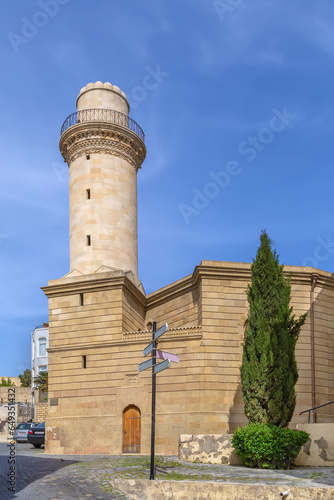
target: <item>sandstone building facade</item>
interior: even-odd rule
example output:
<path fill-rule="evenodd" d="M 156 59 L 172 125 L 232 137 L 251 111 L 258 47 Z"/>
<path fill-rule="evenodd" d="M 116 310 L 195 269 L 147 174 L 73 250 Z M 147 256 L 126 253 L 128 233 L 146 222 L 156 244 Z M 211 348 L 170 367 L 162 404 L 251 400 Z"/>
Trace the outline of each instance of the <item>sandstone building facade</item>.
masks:
<path fill-rule="evenodd" d="M 69 166 L 70 178 L 70 272 L 62 278 L 53 280 L 43 289 L 49 299 L 49 412 L 46 448 L 49 453 L 149 453 L 151 420 L 151 370 L 138 373 L 138 364 L 144 360 L 143 350 L 152 338 L 151 326 L 154 320 L 159 328 L 166 321 L 170 327 L 159 341 L 159 349 L 180 355 L 180 362 L 157 375 L 156 454 L 176 454 L 179 434 L 218 434 L 231 432 L 237 427 L 246 423 L 242 402 L 239 370 L 247 311 L 246 289 L 250 278 L 250 264 L 206 261 L 197 266 L 192 274 L 147 296 L 137 276 L 137 224 L 136 175 L 146 155 L 143 131 L 128 115 L 129 109 L 125 94 L 118 88 L 108 83 L 96 82 L 81 89 L 77 102 L 77 112 L 67 118 L 62 129 L 60 149 Z M 292 424 L 306 421 L 306 416 L 299 416 L 300 411 L 333 400 L 334 364 L 334 278 L 332 274 L 311 268 L 286 266 L 286 272 L 292 279 L 292 303 L 296 316 L 307 311 L 308 316 L 297 345 L 296 353 L 300 376 L 297 385 L 297 407 Z M 320 422 L 334 422 L 334 405 L 319 409 L 314 417 Z"/>

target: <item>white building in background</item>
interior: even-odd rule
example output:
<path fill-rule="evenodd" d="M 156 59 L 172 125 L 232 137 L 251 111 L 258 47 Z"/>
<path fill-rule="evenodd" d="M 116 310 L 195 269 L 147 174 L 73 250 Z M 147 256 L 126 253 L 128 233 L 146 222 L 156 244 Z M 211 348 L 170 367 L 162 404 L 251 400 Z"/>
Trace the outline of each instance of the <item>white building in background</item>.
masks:
<path fill-rule="evenodd" d="M 38 376 L 42 372 L 48 371 L 48 356 L 47 349 L 49 346 L 49 323 L 43 323 L 42 325 L 38 325 L 34 330 L 31 335 L 31 372 L 32 382 L 31 386 L 32 394 L 32 404 L 34 404 L 34 378 Z"/>

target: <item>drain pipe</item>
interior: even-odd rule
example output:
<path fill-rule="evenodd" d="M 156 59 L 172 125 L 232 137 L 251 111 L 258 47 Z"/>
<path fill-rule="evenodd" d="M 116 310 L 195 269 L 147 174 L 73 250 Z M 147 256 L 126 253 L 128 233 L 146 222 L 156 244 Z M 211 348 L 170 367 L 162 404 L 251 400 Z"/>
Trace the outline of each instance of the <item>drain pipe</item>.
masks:
<path fill-rule="evenodd" d="M 316 392 L 315 383 L 315 349 L 314 326 L 314 302 L 315 304 L 314 295 L 314 290 L 316 286 L 319 274 L 312 274 L 312 282 L 310 296 L 310 317 L 311 339 L 311 376 L 312 406 L 313 409 L 316 405 L 315 390 Z M 316 423 L 317 419 L 316 409 L 313 412 L 313 423 Z"/>

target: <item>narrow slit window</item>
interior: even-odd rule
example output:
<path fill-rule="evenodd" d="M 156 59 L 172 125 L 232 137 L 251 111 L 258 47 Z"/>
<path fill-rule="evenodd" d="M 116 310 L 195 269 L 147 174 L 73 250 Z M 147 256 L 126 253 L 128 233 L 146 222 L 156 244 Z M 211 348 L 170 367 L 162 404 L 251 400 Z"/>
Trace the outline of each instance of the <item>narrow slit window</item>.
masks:
<path fill-rule="evenodd" d="M 91 194 L 90 189 L 86 189 L 86 198 L 89 200 L 91 196 Z"/>
<path fill-rule="evenodd" d="M 80 305 L 83 306 L 84 304 L 84 294 L 82 293 L 80 293 Z"/>
<path fill-rule="evenodd" d="M 86 355 L 83 355 L 82 358 L 82 367 L 84 368 L 88 367 L 86 366 L 87 358 L 86 360 Z"/>
<path fill-rule="evenodd" d="M 90 155 L 86 155 L 86 160 L 89 160 L 90 159 Z"/>
<path fill-rule="evenodd" d="M 91 235 L 87 235 L 86 238 L 87 242 L 87 246 L 91 246 Z"/>

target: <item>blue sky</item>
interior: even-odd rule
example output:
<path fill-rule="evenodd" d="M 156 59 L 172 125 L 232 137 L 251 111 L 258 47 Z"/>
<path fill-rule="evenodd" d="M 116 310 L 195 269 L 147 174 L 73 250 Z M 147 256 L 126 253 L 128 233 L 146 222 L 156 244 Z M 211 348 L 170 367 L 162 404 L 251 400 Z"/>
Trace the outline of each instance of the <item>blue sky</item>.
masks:
<path fill-rule="evenodd" d="M 112 0 L 15 0 L 1 3 L 0 30 L 2 71 L 0 101 L 2 120 L 1 140 L 0 299 L 0 375 L 16 376 L 30 365 L 30 334 L 36 325 L 48 320 L 47 300 L 40 288 L 69 271 L 68 218 L 68 173 L 58 148 L 60 128 L 66 117 L 75 110 L 76 97 L 81 87 L 99 80 L 117 85 L 128 95 L 132 105 L 130 116 L 141 125 L 146 135 L 147 157 L 138 175 L 139 276 L 148 293 L 191 273 L 201 259 L 250 262 L 255 255 L 261 230 L 265 228 L 274 241 L 282 263 L 289 265 L 310 265 L 334 272 L 333 187 L 334 31 L 333 1 L 289 0 L 177 0 L 162 1 Z M 156 87 L 147 89 L 148 73 L 156 77 Z"/>

